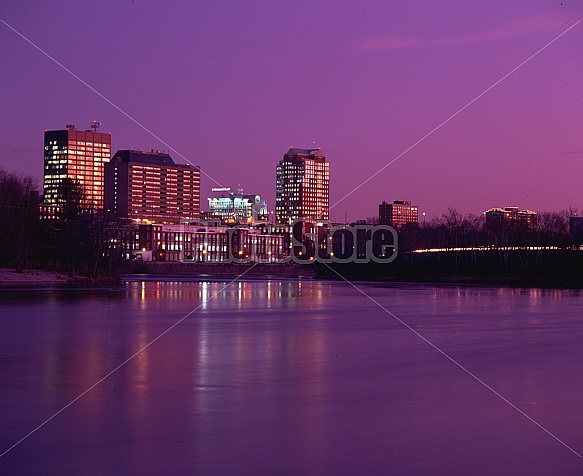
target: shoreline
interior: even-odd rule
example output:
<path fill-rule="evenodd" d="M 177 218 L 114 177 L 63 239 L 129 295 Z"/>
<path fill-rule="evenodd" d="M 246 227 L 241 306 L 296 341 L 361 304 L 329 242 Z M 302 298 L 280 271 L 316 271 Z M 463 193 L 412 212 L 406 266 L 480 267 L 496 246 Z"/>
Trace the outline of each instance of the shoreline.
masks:
<path fill-rule="evenodd" d="M 21 272 L 17 272 L 12 268 L 0 268 L 0 287 L 27 286 L 36 286 L 60 284 L 69 284 L 71 281 L 66 274 L 57 272 L 33 269 L 26 269 Z"/>
<path fill-rule="evenodd" d="M 66 287 L 89 286 L 101 286 L 121 283 L 120 279 L 93 278 L 82 276 L 70 277 L 68 274 L 54 271 L 50 271 L 38 269 L 26 269 L 21 272 L 17 272 L 14 268 L 0 268 L 0 289 L 27 288 L 33 288 L 51 286 Z"/>
<path fill-rule="evenodd" d="M 94 279 L 80 276 L 73 278 L 64 273 L 43 270 L 27 269 L 20 273 L 11 268 L 0 268 L 0 289 L 31 288 L 54 286 L 61 288 L 72 287 L 100 287 L 140 281 L 151 282 L 190 282 L 236 280 L 252 280 L 305 279 L 324 282 L 328 281 L 339 282 L 344 281 L 336 276 L 319 276 L 311 270 L 306 269 L 305 272 L 291 271 L 288 267 L 287 273 L 271 268 L 264 268 L 253 273 L 242 273 L 241 269 L 236 270 L 227 266 L 216 267 L 212 270 L 208 268 L 196 270 L 185 268 L 178 270 L 174 267 L 171 272 L 163 266 L 152 272 L 139 273 L 133 272 L 123 273 L 119 279 L 113 280 Z M 363 282 L 380 284 L 415 285 L 491 286 L 521 288 L 583 289 L 580 283 L 530 276 L 452 276 L 416 276 L 406 277 L 397 275 L 391 276 L 373 276 L 352 275 L 348 273 L 345 278 L 352 282 Z"/>

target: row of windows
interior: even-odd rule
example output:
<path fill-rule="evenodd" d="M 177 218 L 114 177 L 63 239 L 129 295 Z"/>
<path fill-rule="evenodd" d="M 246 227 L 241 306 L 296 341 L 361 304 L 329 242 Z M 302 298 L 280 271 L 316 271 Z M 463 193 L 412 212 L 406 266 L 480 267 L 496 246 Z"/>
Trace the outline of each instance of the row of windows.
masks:
<path fill-rule="evenodd" d="M 111 144 L 109 143 L 104 143 L 89 141 L 83 141 L 69 140 L 68 143 L 70 145 L 74 145 L 83 146 L 87 145 L 95 147 L 110 148 Z M 51 141 L 55 143 L 57 142 L 55 141 Z"/>

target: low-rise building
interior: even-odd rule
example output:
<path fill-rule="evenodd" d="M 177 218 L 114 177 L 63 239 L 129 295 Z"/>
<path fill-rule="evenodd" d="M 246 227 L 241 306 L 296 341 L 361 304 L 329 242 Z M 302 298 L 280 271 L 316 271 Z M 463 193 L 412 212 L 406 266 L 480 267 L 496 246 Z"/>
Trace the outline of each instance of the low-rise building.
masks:
<path fill-rule="evenodd" d="M 205 226 L 186 224 L 147 224 L 129 223 L 119 229 L 118 236 L 118 246 L 126 259 L 138 259 L 158 261 L 185 261 L 219 263 L 235 262 L 239 260 L 250 262 L 273 263 L 283 261 L 288 254 L 285 237 L 278 234 L 268 234 L 258 228 L 248 227 Z"/>
<path fill-rule="evenodd" d="M 234 193 L 222 194 L 218 197 L 214 197 L 208 198 L 208 204 L 209 208 L 208 217 L 217 218 L 228 224 L 240 224 L 255 223 L 261 221 L 266 221 L 268 216 L 267 206 L 265 201 L 261 201 L 260 195 L 244 194 L 239 189 L 238 193 Z"/>
<path fill-rule="evenodd" d="M 537 222 L 537 213 L 530 210 L 521 210 L 517 207 L 507 207 L 503 208 L 493 208 L 484 212 L 485 218 L 485 223 L 486 227 L 491 229 L 507 225 L 513 226 L 524 229 L 534 229 Z"/>

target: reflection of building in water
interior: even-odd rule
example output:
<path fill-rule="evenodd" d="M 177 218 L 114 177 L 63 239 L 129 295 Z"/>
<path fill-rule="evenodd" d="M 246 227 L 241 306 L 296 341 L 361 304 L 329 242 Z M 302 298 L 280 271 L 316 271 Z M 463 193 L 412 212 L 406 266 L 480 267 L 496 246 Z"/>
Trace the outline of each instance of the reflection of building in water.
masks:
<path fill-rule="evenodd" d="M 235 262 L 239 260 L 267 263 L 274 262 L 281 262 L 286 256 L 286 240 L 284 236 L 277 234 L 270 234 L 261 229 L 249 227 L 237 227 L 231 228 L 223 226 L 210 227 L 206 226 L 182 225 L 140 224 L 131 223 L 118 230 L 118 246 L 122 249 L 126 259 L 138 258 L 148 261 L 190 261 L 214 263 L 219 262 Z"/>

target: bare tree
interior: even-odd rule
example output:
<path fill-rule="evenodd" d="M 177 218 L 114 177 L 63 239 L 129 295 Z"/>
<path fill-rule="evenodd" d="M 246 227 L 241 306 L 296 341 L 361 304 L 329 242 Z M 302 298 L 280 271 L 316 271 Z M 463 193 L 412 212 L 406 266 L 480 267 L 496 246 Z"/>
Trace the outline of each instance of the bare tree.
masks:
<path fill-rule="evenodd" d="M 30 245 L 38 219 L 38 196 L 36 192 L 35 181 L 30 177 L 9 173 L 0 167 L 0 262 L 4 265 L 15 266 L 19 272 L 28 264 L 29 258 Z"/>

